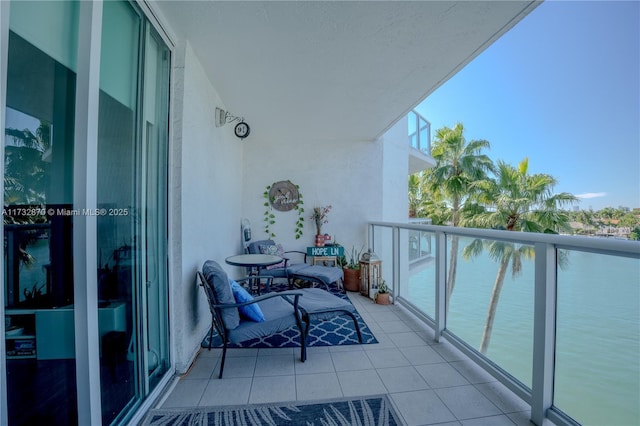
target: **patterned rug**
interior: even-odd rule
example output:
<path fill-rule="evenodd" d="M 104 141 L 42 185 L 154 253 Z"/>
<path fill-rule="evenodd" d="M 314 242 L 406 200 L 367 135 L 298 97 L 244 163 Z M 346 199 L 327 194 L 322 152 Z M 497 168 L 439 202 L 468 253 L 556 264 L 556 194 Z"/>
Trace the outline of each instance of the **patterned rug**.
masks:
<path fill-rule="evenodd" d="M 307 341 L 307 347 L 320 346 L 330 346 L 359 344 L 356 332 L 351 318 L 346 315 L 340 315 L 329 320 L 312 322 Z M 254 339 L 237 344 L 230 343 L 228 348 L 266 348 L 299 347 L 299 333 L 296 327 L 271 336 Z M 356 309 L 355 315 L 361 331 L 363 344 L 379 343 Z M 332 286 L 328 290 L 333 294 L 351 303 L 347 296 L 338 289 Z M 212 347 L 223 347 L 223 341 L 214 330 Z M 287 285 L 281 284 L 275 284 L 272 289 L 276 291 L 285 290 Z M 200 344 L 204 348 L 209 348 L 209 333 Z"/>
<path fill-rule="evenodd" d="M 187 409 L 160 409 L 150 410 L 143 421 L 142 426 L 158 426 L 162 425 L 181 426 L 194 425 L 227 426 L 241 425 L 245 426 L 254 425 L 366 425 L 391 426 L 401 424 L 398 416 L 386 395 L 349 399 L 341 399 L 326 401 L 302 402 L 295 402 L 279 404 L 266 404 L 223 407 L 207 407 Z"/>

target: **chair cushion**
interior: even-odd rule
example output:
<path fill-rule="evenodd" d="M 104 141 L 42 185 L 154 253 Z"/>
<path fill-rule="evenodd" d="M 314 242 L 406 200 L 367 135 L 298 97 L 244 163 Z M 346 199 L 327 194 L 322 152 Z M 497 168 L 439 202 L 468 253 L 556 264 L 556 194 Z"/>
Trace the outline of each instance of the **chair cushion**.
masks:
<path fill-rule="evenodd" d="M 315 319 L 327 320 L 339 315 L 342 312 L 355 312 L 355 307 L 349 302 L 322 289 L 316 288 L 310 288 L 306 289 L 302 289 L 303 295 L 299 300 L 299 307 L 308 314 L 313 315 Z"/>
<path fill-rule="evenodd" d="M 310 267 L 312 267 L 308 264 L 304 263 L 298 263 L 300 264 L 295 264 L 288 266 L 286 270 L 289 275 L 293 275 L 296 274 L 301 271 Z"/>
<path fill-rule="evenodd" d="M 284 256 L 284 250 L 282 244 L 263 244 L 259 246 L 260 254 L 265 254 L 274 255 L 282 257 Z M 284 259 L 282 262 L 272 265 L 267 266 L 266 269 L 268 270 L 282 268 L 286 265 Z"/>
<path fill-rule="evenodd" d="M 275 278 L 286 278 L 288 277 L 286 268 L 277 268 L 275 269 L 264 269 L 260 271 L 260 275 L 269 276 L 271 276 Z"/>
<path fill-rule="evenodd" d="M 236 304 L 227 275 L 217 262 L 209 260 L 203 264 L 202 272 L 206 280 L 215 293 L 218 300 L 218 304 Z M 240 319 L 238 309 L 234 307 L 232 308 L 221 308 L 221 318 L 226 328 L 230 330 L 236 328 L 240 323 Z"/>
<path fill-rule="evenodd" d="M 258 302 L 260 307 L 265 316 L 265 322 L 241 321 L 238 327 L 229 331 L 228 337 L 230 342 L 237 343 L 252 339 L 271 335 L 296 326 L 297 324 L 292 304 L 282 297 L 274 297 Z"/>
<path fill-rule="evenodd" d="M 289 271 L 289 273 L 297 277 L 301 277 L 302 278 L 306 277 L 313 278 L 320 280 L 327 285 L 337 281 L 343 279 L 343 273 L 342 269 L 328 266 L 313 265 L 296 271 Z"/>
<path fill-rule="evenodd" d="M 256 322 L 264 322 L 265 318 L 258 304 L 255 303 L 244 306 L 238 308 L 240 315 L 245 317 L 250 320 Z M 231 289 L 236 303 L 242 303 L 251 301 L 253 298 L 250 293 L 241 286 L 237 282 L 230 280 Z"/>

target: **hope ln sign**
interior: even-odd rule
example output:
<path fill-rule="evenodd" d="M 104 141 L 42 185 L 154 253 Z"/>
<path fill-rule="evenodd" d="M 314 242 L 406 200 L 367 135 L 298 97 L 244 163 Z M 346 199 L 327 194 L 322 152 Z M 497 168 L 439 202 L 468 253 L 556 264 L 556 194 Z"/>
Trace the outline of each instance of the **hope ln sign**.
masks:
<path fill-rule="evenodd" d="M 326 246 L 322 247 L 307 247 L 307 255 L 312 256 L 342 256 L 344 253 L 344 247 L 340 246 Z"/>

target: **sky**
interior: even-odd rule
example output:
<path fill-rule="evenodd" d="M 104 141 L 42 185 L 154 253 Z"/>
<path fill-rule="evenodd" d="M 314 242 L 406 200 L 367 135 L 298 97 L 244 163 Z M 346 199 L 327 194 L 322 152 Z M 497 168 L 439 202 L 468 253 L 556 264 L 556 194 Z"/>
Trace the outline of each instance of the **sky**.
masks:
<path fill-rule="evenodd" d="M 553 192 L 568 192 L 580 198 L 578 208 L 598 210 L 607 207 L 640 207 L 640 1 L 572 1 L 546 0 L 453 77 L 429 96 L 415 109 L 431 123 L 432 135 L 443 126 L 452 127 L 459 122 L 463 123 L 466 140 L 484 139 L 490 142 L 491 148 L 486 152 L 496 163 L 499 159 L 515 166 L 526 156 L 529 160 L 529 173 L 551 174 L 558 182 Z"/>

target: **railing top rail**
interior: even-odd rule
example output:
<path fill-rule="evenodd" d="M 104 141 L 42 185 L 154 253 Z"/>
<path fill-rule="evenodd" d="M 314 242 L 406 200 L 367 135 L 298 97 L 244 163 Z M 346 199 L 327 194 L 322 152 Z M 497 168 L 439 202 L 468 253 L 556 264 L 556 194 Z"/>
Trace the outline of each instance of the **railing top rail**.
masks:
<path fill-rule="evenodd" d="M 640 242 L 605 238 L 551 234 L 485 229 L 409 223 L 375 221 L 368 224 L 374 226 L 417 230 L 466 237 L 488 239 L 533 245 L 537 243 L 551 244 L 561 249 L 574 250 L 636 258 L 640 259 Z"/>

